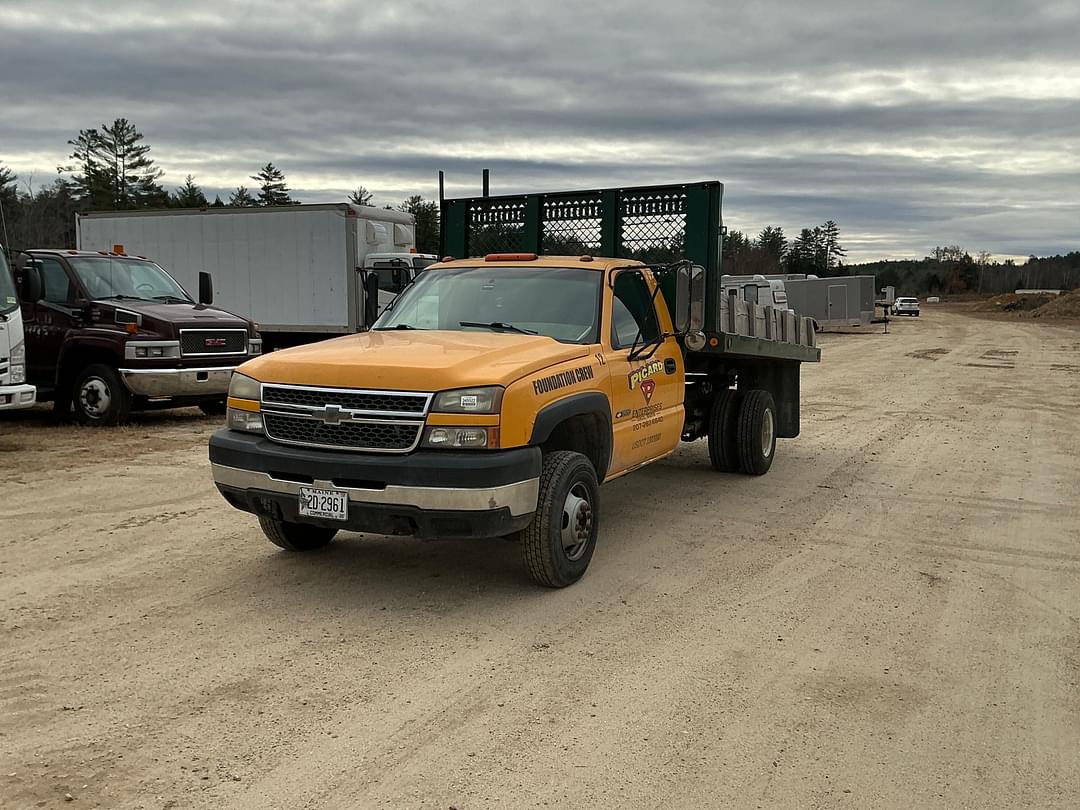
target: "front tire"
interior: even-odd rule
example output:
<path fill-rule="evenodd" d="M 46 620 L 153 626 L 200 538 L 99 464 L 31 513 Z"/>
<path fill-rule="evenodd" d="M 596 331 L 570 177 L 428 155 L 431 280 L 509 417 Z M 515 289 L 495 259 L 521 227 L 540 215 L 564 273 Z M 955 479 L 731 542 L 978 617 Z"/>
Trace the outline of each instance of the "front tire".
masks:
<path fill-rule="evenodd" d="M 757 389 L 746 392 L 739 409 L 737 433 L 737 445 L 740 467 L 743 472 L 752 475 L 764 475 L 770 468 L 775 454 L 776 440 L 776 413 L 773 397 L 768 391 Z"/>
<path fill-rule="evenodd" d="M 555 451 L 544 456 L 537 507 L 533 520 L 521 533 L 523 556 L 526 567 L 533 580 L 543 586 L 559 588 L 571 585 L 583 576 L 593 556 L 598 529 L 598 501 L 599 489 L 596 473 L 590 461 L 582 454 L 569 451 Z"/>
<path fill-rule="evenodd" d="M 259 523 L 266 537 L 274 544 L 283 549 L 294 552 L 305 552 L 324 547 L 330 543 L 338 533 L 337 529 L 307 524 L 293 523 L 259 516 Z"/>
<path fill-rule="evenodd" d="M 116 370 L 106 364 L 93 364 L 80 371 L 75 377 L 71 395 L 76 421 L 83 425 L 110 426 L 126 422 L 130 412 L 133 397 Z"/>

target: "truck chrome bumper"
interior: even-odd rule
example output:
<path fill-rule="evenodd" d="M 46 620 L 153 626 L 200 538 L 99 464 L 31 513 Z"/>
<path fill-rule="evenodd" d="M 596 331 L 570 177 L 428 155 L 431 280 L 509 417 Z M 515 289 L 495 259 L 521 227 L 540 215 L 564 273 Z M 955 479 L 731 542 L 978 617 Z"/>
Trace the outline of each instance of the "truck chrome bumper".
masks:
<path fill-rule="evenodd" d="M 0 410 L 18 409 L 31 407 L 35 404 L 36 396 L 36 388 L 32 385 L 2 385 L 0 389 Z"/>
<path fill-rule="evenodd" d="M 189 397 L 223 395 L 227 394 L 234 367 L 218 367 L 212 368 L 158 369 L 118 369 L 125 384 L 133 395 L 151 397 Z"/>
<path fill-rule="evenodd" d="M 314 480 L 311 484 L 301 484 L 276 478 L 267 473 L 241 469 L 217 464 L 211 464 L 214 481 L 218 485 L 236 489 L 278 493 L 298 497 L 302 486 L 348 493 L 350 503 L 406 506 L 428 511 L 484 511 L 507 508 L 513 517 L 529 516 L 535 511 L 539 489 L 539 479 L 535 478 L 500 486 L 480 488 L 426 487 L 387 484 L 383 489 L 371 489 L 337 486 L 329 481 Z"/>

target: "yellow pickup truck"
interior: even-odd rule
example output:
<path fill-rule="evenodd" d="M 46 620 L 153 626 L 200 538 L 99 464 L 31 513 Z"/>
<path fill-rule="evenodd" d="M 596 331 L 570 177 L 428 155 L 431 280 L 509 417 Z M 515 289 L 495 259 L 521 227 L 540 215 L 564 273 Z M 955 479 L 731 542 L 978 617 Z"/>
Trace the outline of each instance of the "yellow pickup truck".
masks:
<path fill-rule="evenodd" d="M 625 258 L 510 252 L 434 264 L 401 294 L 368 332 L 268 354 L 245 363 L 231 379 L 226 427 L 210 439 L 210 457 L 215 485 L 232 506 L 256 515 L 267 538 L 282 548 L 301 552 L 325 546 L 342 529 L 433 538 L 519 538 L 526 568 L 538 583 L 559 588 L 582 577 L 594 552 L 600 521 L 599 485 L 667 456 L 682 442 L 706 438 L 715 469 L 762 475 L 773 462 L 777 438 L 798 435 L 799 363 L 818 360 L 811 327 L 793 314 L 725 298 L 707 305 L 708 268 L 685 260 L 650 264 Z"/>

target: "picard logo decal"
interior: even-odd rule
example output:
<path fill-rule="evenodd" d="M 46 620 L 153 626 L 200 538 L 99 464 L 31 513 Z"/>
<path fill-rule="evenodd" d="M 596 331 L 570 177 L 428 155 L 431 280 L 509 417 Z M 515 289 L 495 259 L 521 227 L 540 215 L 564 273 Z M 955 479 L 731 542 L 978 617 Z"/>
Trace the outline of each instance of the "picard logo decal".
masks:
<path fill-rule="evenodd" d="M 656 384 L 654 380 L 649 379 L 641 383 L 641 389 L 645 399 L 647 405 L 651 400 Z"/>
<path fill-rule="evenodd" d="M 594 378 L 593 366 L 588 365 L 542 378 L 533 381 L 534 391 L 537 395 L 545 394 L 565 387 L 589 380 Z"/>
<path fill-rule="evenodd" d="M 631 372 L 628 376 L 629 389 L 632 390 L 640 385 L 649 378 L 664 371 L 664 363 L 660 360 L 652 360 L 645 365 Z"/>

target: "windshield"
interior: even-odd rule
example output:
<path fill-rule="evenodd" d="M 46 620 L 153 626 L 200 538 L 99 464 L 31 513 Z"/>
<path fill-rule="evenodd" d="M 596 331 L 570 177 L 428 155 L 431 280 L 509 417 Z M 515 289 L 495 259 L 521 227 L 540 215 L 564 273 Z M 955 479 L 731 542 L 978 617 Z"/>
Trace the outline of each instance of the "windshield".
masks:
<path fill-rule="evenodd" d="M 13 310 L 17 307 L 18 303 L 13 279 L 11 275 L 4 251 L 0 249 L 0 314 L 5 314 Z"/>
<path fill-rule="evenodd" d="M 595 270 L 578 268 L 481 266 L 448 268 L 425 272 L 384 313 L 373 327 L 378 330 L 414 328 L 451 331 L 484 330 L 491 323 L 490 331 L 526 331 L 550 337 L 561 342 L 587 344 L 597 342 L 597 318 L 603 274 Z"/>
<path fill-rule="evenodd" d="M 157 265 L 149 261 L 115 257 L 102 256 L 98 257 L 69 257 L 69 262 L 92 299 L 116 297 L 142 298 L 147 300 L 178 301 L 186 303 L 194 303 L 181 286 Z"/>

